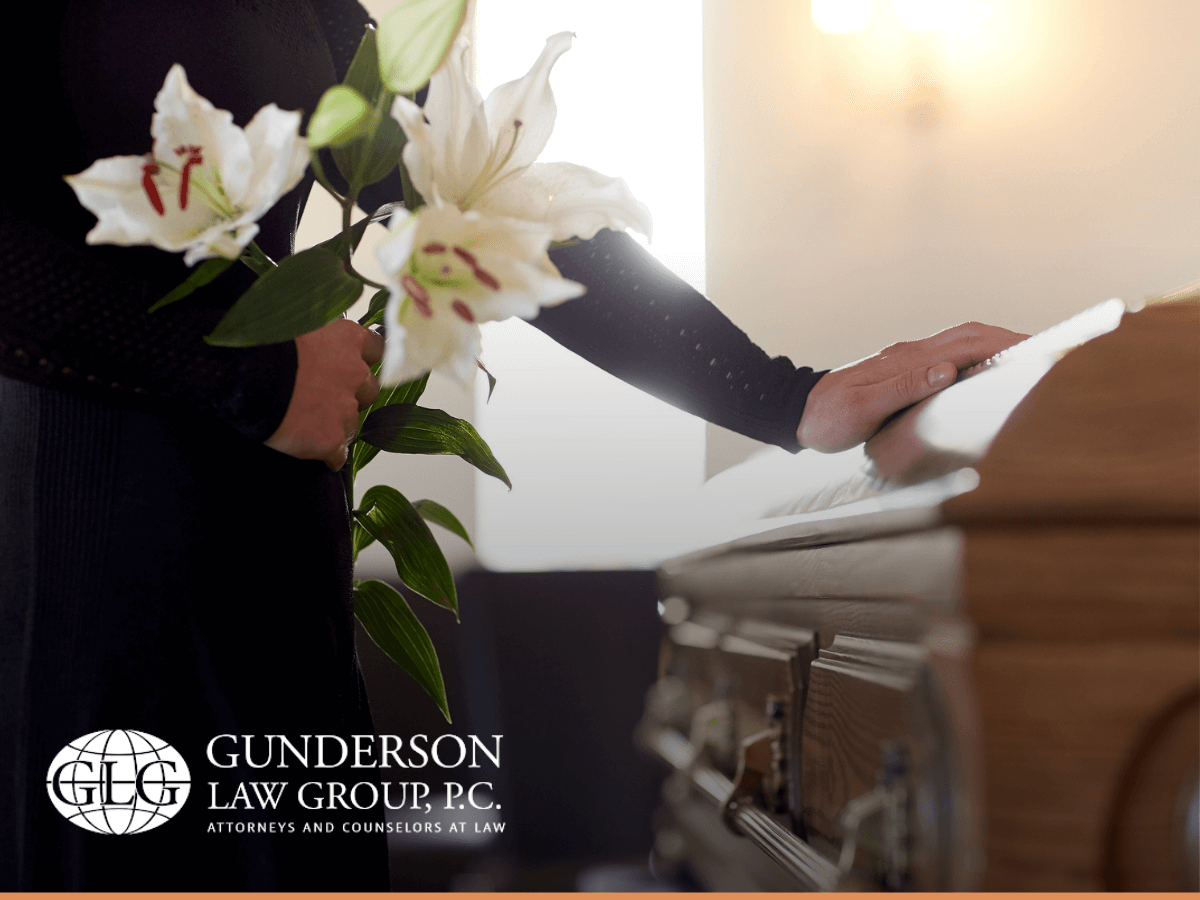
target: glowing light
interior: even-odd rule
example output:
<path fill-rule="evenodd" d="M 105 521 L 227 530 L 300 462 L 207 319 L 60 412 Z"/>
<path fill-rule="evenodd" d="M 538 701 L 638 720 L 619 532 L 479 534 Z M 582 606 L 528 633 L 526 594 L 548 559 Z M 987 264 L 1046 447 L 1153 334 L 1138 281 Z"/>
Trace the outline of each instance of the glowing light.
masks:
<path fill-rule="evenodd" d="M 916 30 L 930 30 L 938 28 L 946 23 L 950 15 L 950 3 L 946 0 L 894 0 L 894 8 L 897 17 L 904 26 Z"/>
<path fill-rule="evenodd" d="M 863 29 L 869 24 L 872 12 L 871 0 L 812 0 L 811 9 L 812 18 L 819 30 L 826 33 L 843 34 L 855 32 Z"/>

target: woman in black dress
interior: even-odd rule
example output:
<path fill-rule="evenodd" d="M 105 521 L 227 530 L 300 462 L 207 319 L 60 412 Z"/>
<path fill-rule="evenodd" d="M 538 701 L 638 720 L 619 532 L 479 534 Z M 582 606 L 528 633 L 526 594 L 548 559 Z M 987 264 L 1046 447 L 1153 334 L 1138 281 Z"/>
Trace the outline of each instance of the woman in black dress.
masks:
<path fill-rule="evenodd" d="M 201 340 L 250 281 L 236 268 L 186 301 L 149 316 L 145 309 L 187 275 L 179 258 L 151 248 L 86 247 L 82 238 L 93 223 L 61 179 L 96 160 L 146 147 L 153 100 L 170 65 L 182 63 L 194 88 L 242 125 L 265 103 L 311 111 L 323 91 L 343 75 L 368 19 L 357 3 L 340 0 L 76 0 L 23 6 L 22 57 L 6 56 L 10 134 L 4 145 L 3 286 L 0 290 L 0 713 L 6 722 L 0 741 L 0 883 L 1 889 L 387 889 L 384 836 L 211 833 L 206 782 L 232 776 L 207 769 L 205 745 L 216 734 L 369 734 L 373 731 L 354 646 L 348 516 L 337 468 L 343 458 L 346 397 L 363 403 L 373 388 L 364 371 L 377 352 L 376 339 L 350 323 L 337 323 L 294 342 L 242 350 L 209 347 Z M 563 275 L 589 286 L 587 297 L 544 312 L 534 324 L 602 367 L 712 421 L 780 446 L 837 449 L 865 438 L 887 414 L 952 381 L 954 370 L 994 354 L 1017 336 L 975 326 L 824 376 L 765 355 L 703 298 L 648 260 L 626 236 L 602 232 L 595 240 L 554 252 Z M 130 839 L 93 835 L 67 822 L 50 805 L 44 785 L 48 763 L 70 740 L 113 727 L 138 729 L 170 741 L 192 765 L 193 799 L 170 825 Z M 262 220 L 258 243 L 275 259 L 287 254 L 311 181 L 307 178 Z M 669 329 L 657 315 L 673 310 Z"/>

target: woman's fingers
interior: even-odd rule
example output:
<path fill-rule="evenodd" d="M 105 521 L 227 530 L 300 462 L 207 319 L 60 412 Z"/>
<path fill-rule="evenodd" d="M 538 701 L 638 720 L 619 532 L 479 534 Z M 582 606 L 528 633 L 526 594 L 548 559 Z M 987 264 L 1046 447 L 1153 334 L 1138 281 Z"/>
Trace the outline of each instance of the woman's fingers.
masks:
<path fill-rule="evenodd" d="M 952 362 L 960 371 L 986 360 L 1029 336 L 1002 328 L 973 322 L 969 322 L 943 331 L 924 339 L 897 345 L 884 351 L 881 355 L 904 368 L 915 368 L 936 361 Z"/>
<path fill-rule="evenodd" d="M 360 410 L 364 410 L 370 407 L 377 398 L 380 392 L 380 383 L 378 378 L 368 372 L 368 376 L 366 380 L 360 384 L 358 389 L 355 394 L 358 405 Z"/>
<path fill-rule="evenodd" d="M 382 360 L 384 354 L 385 344 L 384 338 L 378 333 L 372 330 L 364 329 L 365 335 L 362 351 L 362 356 L 365 362 L 372 367 Z"/>
<path fill-rule="evenodd" d="M 361 353 L 363 360 L 372 368 L 381 361 L 383 357 L 385 346 L 384 338 L 375 331 L 364 329 L 365 334 Z M 368 372 L 368 377 L 359 387 L 356 394 L 360 409 L 368 409 L 377 398 L 380 391 L 380 382 L 376 376 Z"/>
<path fill-rule="evenodd" d="M 875 433 L 889 416 L 941 390 L 954 382 L 958 372 L 988 359 L 1028 336 L 1001 328 L 973 323 L 967 323 L 922 340 L 892 345 L 874 356 L 826 374 L 810 393 L 797 433 L 799 444 L 824 452 L 839 452 L 862 442 Z"/>

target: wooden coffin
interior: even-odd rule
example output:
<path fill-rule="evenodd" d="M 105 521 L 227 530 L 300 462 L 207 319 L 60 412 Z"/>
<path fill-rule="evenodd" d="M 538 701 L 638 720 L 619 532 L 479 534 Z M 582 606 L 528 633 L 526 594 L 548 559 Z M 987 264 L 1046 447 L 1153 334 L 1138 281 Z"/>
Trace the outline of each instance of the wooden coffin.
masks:
<path fill-rule="evenodd" d="M 640 744 L 675 769 L 664 792 L 655 850 L 657 865 L 684 867 L 704 887 L 722 890 L 870 888 L 1025 890 L 1197 889 L 1197 764 L 1200 749 L 1200 302 L 1185 299 L 1130 313 L 1113 300 L 1003 353 L 992 365 L 898 417 L 867 445 L 877 492 L 829 510 L 788 515 L 755 526 L 753 534 L 670 561 L 659 572 L 663 616 L 671 625 L 639 735 Z"/>

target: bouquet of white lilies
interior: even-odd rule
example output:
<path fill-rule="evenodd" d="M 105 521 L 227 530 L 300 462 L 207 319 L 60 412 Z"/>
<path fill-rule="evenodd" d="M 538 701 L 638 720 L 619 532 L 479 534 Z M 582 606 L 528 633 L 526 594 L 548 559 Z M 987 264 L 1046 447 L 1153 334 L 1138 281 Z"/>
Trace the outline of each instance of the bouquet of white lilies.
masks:
<path fill-rule="evenodd" d="M 242 347 L 287 341 L 341 318 L 369 285 L 376 290 L 360 325 L 385 324 L 387 339 L 378 398 L 362 417 L 344 472 L 355 556 L 374 540 L 387 547 L 405 586 L 458 615 L 457 597 L 450 569 L 426 522 L 436 523 L 470 541 L 455 515 L 431 500 L 411 502 L 392 487 L 375 486 L 354 504 L 353 477 L 381 451 L 457 455 L 507 484 L 506 473 L 469 423 L 418 404 L 430 371 L 438 367 L 465 384 L 479 369 L 480 323 L 537 313 L 539 309 L 584 294 L 584 286 L 562 278 L 546 253 L 554 241 L 592 238 L 601 228 L 650 230 L 648 210 L 633 198 L 624 182 L 569 163 L 535 163 L 552 131 L 556 109 L 548 78 L 553 64 L 571 44 L 571 34 L 554 35 L 529 73 L 482 98 L 465 73 L 466 40 L 460 37 L 468 0 L 406 0 L 363 38 L 344 83 L 326 90 L 301 136 L 302 114 L 267 105 L 243 128 L 190 88 L 182 66 L 173 65 L 155 101 L 150 154 L 102 159 L 67 180 L 98 222 L 87 236 L 88 243 L 147 244 L 183 254 L 193 273 L 151 309 L 181 300 L 240 260 L 259 276 L 205 340 L 217 346 Z M 354 582 L 355 613 L 372 639 L 422 685 L 449 720 L 444 684 L 430 638 L 399 592 L 381 581 Z M 342 231 L 322 243 L 278 261 L 271 260 L 254 242 L 258 219 L 300 182 L 307 167 L 342 208 Z M 370 222 L 390 219 L 388 235 L 376 250 L 387 283 L 374 283 L 354 270 L 351 258 Z M 351 224 L 363 190 L 398 171 L 404 195 Z M 348 188 L 337 190 L 324 172 L 319 152 L 326 147 Z M 426 105 L 417 107 L 413 94 L 428 82 Z"/>

